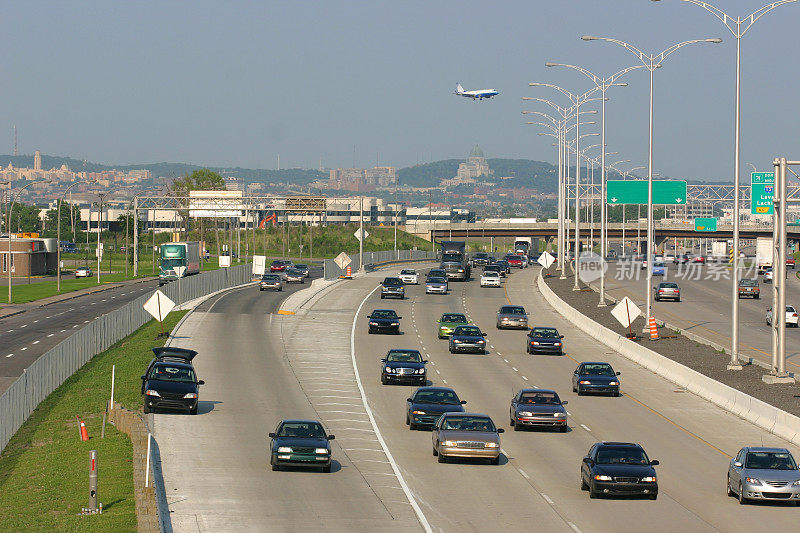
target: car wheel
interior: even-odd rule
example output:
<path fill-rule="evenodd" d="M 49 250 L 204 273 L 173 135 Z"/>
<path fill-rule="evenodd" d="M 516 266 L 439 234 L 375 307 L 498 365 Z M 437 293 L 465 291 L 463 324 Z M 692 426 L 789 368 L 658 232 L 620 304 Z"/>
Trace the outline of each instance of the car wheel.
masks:
<path fill-rule="evenodd" d="M 585 481 L 582 475 L 580 477 L 580 489 L 583 491 L 587 491 L 589 490 L 589 486 L 588 485 Z"/>
<path fill-rule="evenodd" d="M 259 292 L 263 292 L 264 289 L 262 288 L 258 289 L 261 291 Z"/>
<path fill-rule="evenodd" d="M 735 494 L 731 487 L 730 482 L 730 477 L 728 474 L 727 478 L 726 487 L 727 497 L 731 497 L 735 496 Z"/>
<path fill-rule="evenodd" d="M 331 464 L 330 464 L 323 466 L 321 469 L 322 473 L 330 473 L 331 471 Z"/>
<path fill-rule="evenodd" d="M 447 462 L 447 458 L 443 455 L 439 453 L 437 457 L 438 463 L 445 463 Z"/>
<path fill-rule="evenodd" d="M 409 429 L 412 431 L 418 430 L 419 428 L 419 426 L 415 424 L 411 423 L 409 423 Z"/>
<path fill-rule="evenodd" d="M 566 433 L 568 431 L 568 427 L 565 423 L 565 425 L 560 427 L 559 430 L 562 433 Z"/>
<path fill-rule="evenodd" d="M 756 295 L 755 294 L 754 299 L 760 299 L 760 295 Z"/>
<path fill-rule="evenodd" d="M 432 449 L 432 454 L 434 457 L 438 456 L 438 451 L 436 447 L 434 446 Z"/>
<path fill-rule="evenodd" d="M 496 457 L 489 460 L 491 461 L 489 461 L 491 465 L 499 465 L 499 455 Z"/>
<path fill-rule="evenodd" d="M 577 390 L 577 394 L 578 396 L 582 396 L 584 393 L 580 387 L 578 387 Z"/>
<path fill-rule="evenodd" d="M 381 294 L 380 299 L 384 300 L 383 299 L 385 298 L 383 294 Z"/>
<path fill-rule="evenodd" d="M 597 491 L 595 491 L 592 485 L 589 485 L 589 496 L 591 499 L 595 499 L 600 497 L 600 493 Z"/>
<path fill-rule="evenodd" d="M 573 392 L 577 392 L 576 386 L 574 385 L 573 384 L 572 391 Z"/>
<path fill-rule="evenodd" d="M 272 464 L 271 467 L 272 471 L 278 471 L 280 470 L 280 466 L 277 464 Z"/>
<path fill-rule="evenodd" d="M 409 412 L 407 412 L 405 420 L 405 424 L 408 425 L 410 425 L 410 417 L 408 413 Z"/>
<path fill-rule="evenodd" d="M 449 347 L 449 353 L 454 354 L 455 352 L 452 347 Z"/>
<path fill-rule="evenodd" d="M 388 382 L 385 376 L 381 376 L 381 381 L 382 385 L 386 385 Z"/>
<path fill-rule="evenodd" d="M 681 301 L 681 298 L 677 298 L 676 301 L 679 302 Z"/>
<path fill-rule="evenodd" d="M 148 414 L 152 411 L 151 410 L 147 405 L 146 402 L 143 407 L 143 412 L 144 414 Z"/>
<path fill-rule="evenodd" d="M 748 503 L 747 498 L 744 497 L 742 484 L 740 481 L 738 489 L 738 498 L 740 505 L 745 505 Z"/>

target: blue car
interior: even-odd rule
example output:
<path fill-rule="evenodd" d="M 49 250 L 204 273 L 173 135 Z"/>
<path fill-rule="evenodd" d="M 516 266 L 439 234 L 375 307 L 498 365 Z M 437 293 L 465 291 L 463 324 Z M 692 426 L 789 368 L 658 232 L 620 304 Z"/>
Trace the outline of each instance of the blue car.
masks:
<path fill-rule="evenodd" d="M 664 263 L 662 262 L 656 262 L 653 264 L 652 271 L 652 275 L 655 276 L 665 276 L 666 274 L 666 267 Z"/>
<path fill-rule="evenodd" d="M 587 393 L 602 393 L 609 394 L 613 396 L 620 396 L 620 385 L 619 378 L 620 372 L 615 372 L 609 363 L 601 362 L 583 362 L 576 369 L 573 374 L 572 381 L 572 390 L 579 395 Z"/>
<path fill-rule="evenodd" d="M 484 338 L 487 334 L 482 332 L 477 326 L 471 325 L 457 326 L 451 334 L 449 344 L 449 352 L 452 354 L 459 352 L 470 352 L 484 354 L 486 353 L 486 342 Z"/>
<path fill-rule="evenodd" d="M 382 360 L 381 383 L 385 385 L 392 382 L 403 383 L 416 383 L 422 385 L 427 384 L 426 371 L 426 366 L 427 360 L 424 360 L 418 350 L 410 349 L 391 349 Z"/>
<path fill-rule="evenodd" d="M 431 386 L 418 388 L 411 397 L 407 398 L 407 406 L 406 423 L 411 430 L 432 426 L 443 413 L 452 412 L 464 412 L 463 406 L 467 402 L 460 399 L 452 388 Z"/>

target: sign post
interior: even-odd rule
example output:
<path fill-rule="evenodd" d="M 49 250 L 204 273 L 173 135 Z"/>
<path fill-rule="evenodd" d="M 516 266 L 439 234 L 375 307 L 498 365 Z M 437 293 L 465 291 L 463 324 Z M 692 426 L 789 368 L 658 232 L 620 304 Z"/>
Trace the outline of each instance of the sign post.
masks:
<path fill-rule="evenodd" d="M 751 214 L 774 214 L 773 198 L 774 194 L 775 172 L 751 172 Z"/>

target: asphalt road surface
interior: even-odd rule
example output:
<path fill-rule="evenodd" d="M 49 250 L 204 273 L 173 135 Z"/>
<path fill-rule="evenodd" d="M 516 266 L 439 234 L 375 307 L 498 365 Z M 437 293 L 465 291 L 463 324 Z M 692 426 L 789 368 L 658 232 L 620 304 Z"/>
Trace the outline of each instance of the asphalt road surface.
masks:
<path fill-rule="evenodd" d="M 177 345 L 202 349 L 197 359 L 198 374 L 205 382 L 199 416 L 156 414 L 156 428 L 174 531 L 298 530 L 315 529 L 359 531 L 429 527 L 434 531 L 538 530 L 543 531 L 770 531 L 795 528 L 797 510 L 784 505 L 741 505 L 725 494 L 725 477 L 730 458 L 743 445 L 787 446 L 797 455 L 799 449 L 646 371 L 575 330 L 544 302 L 534 285 L 536 267 L 512 273 L 502 289 L 479 288 L 477 281 L 451 284 L 451 294 L 425 296 L 423 286 L 407 287 L 407 300 L 381 300 L 374 288 L 384 272 L 338 284 L 298 316 L 280 318 L 269 314 L 275 307 L 274 296 L 243 289 L 231 292 L 190 317 L 177 333 Z M 471 410 L 488 414 L 504 429 L 500 466 L 472 462 L 436 463 L 428 431 L 410 431 L 404 422 L 405 401 L 414 387 L 380 385 L 380 360 L 388 348 L 419 348 L 430 361 L 428 375 L 430 382 L 453 387 Z M 601 439 L 640 442 L 652 459 L 660 459 L 658 501 L 629 498 L 591 500 L 579 487 L 579 465 L 592 443 Z M 333 454 L 338 463 L 331 475 L 299 471 L 271 472 L 268 466 L 266 435 L 281 417 L 318 417 L 337 437 Z M 570 432 L 509 431 L 509 402 L 516 389 L 534 386 L 556 389 L 568 403 Z M 526 306 L 533 325 L 557 326 L 566 336 L 564 357 L 525 354 L 525 332 L 495 330 L 495 311 L 507 302 Z M 463 311 L 488 334 L 489 355 L 448 354 L 446 341 L 436 338 L 436 319 L 445 311 Z M 622 397 L 578 396 L 571 392 L 570 376 L 579 361 L 606 360 L 622 373 Z M 394 308 L 402 317 L 402 335 L 368 335 L 365 315 L 375 308 Z M 422 519 L 409 511 L 412 504 L 420 508 Z M 348 337 L 353 325 L 352 362 Z M 360 378 L 367 407 L 355 379 Z"/>

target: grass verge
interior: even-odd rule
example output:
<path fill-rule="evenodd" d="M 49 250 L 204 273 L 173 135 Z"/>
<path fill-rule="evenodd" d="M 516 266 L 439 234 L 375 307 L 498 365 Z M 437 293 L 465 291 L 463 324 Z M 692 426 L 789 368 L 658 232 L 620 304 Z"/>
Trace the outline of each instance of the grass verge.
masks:
<path fill-rule="evenodd" d="M 0 531 L 136 531 L 137 526 L 133 485 L 132 448 L 128 437 L 107 423 L 104 440 L 100 438 L 103 414 L 109 397 L 112 365 L 116 365 L 115 399 L 131 410 L 141 407 L 140 377 L 152 357 L 151 348 L 163 345 L 164 339 L 155 339 L 160 327 L 156 321 L 150 321 L 138 330 L 91 360 L 44 400 L 13 437 L 0 456 Z M 80 509 L 88 505 L 89 450 L 98 451 L 98 494 L 104 508 L 103 515 L 79 516 Z M 90 437 L 88 443 L 80 440 L 76 414 L 85 421 Z M 164 328 L 171 331 L 185 312 L 169 313 Z"/>

